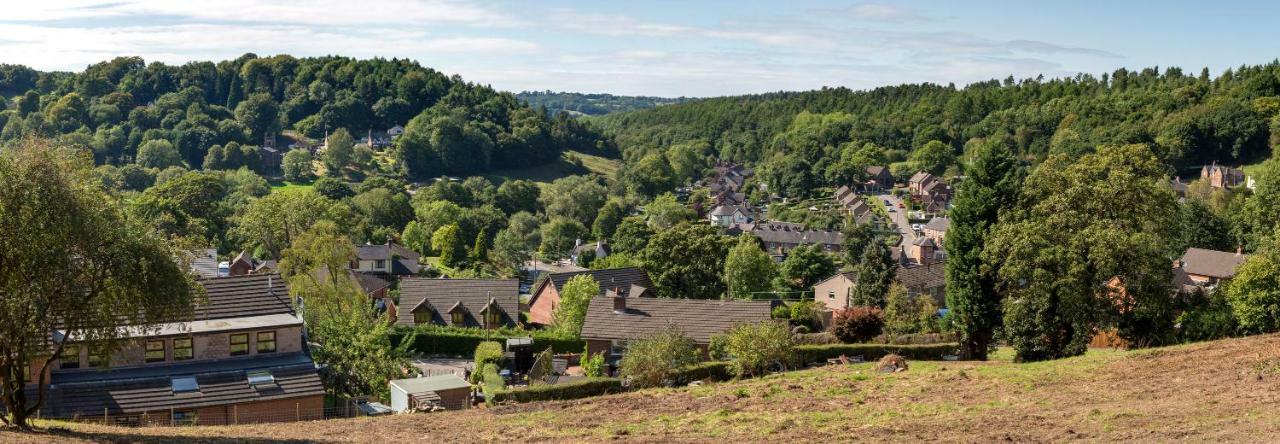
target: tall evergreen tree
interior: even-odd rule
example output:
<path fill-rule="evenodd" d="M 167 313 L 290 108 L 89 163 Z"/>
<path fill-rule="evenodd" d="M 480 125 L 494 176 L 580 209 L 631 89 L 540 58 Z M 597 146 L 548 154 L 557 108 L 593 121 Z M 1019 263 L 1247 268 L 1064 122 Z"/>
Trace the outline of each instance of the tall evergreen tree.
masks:
<path fill-rule="evenodd" d="M 1011 151 L 1001 143 L 990 143 L 979 146 L 972 163 L 966 171 L 967 179 L 959 188 L 950 214 L 951 224 L 944 242 L 949 257 L 946 266 L 946 299 L 960 337 L 962 359 L 985 360 L 995 331 L 1001 324 L 1001 300 L 995 289 L 995 276 L 992 270 L 984 268 L 982 253 L 989 230 L 996 222 L 1000 212 L 1015 202 L 1023 175 Z"/>
<path fill-rule="evenodd" d="M 883 308 L 888 291 L 896 275 L 896 265 L 893 260 L 890 252 L 883 239 L 877 237 L 865 248 L 858 264 L 853 268 L 857 281 L 850 294 L 850 305 L 867 306 L 879 308 Z"/>

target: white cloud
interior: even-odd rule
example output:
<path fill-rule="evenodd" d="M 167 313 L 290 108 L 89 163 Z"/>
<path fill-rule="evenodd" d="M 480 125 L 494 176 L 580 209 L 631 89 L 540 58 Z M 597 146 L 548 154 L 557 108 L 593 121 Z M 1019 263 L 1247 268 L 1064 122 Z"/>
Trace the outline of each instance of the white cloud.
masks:
<path fill-rule="evenodd" d="M 665 37 L 676 36 L 689 33 L 692 29 L 686 26 L 658 23 L 642 22 L 626 15 L 585 13 L 570 9 L 557 9 L 552 11 L 547 24 L 558 27 L 565 30 L 605 36 L 634 36 Z"/>
<path fill-rule="evenodd" d="M 510 26 L 520 22 L 506 13 L 470 2 L 455 0 L 389 0 L 367 1 L 327 0 L 277 0 L 273 1 L 241 0 L 55 0 L 34 2 L 20 1 L 5 5 L 3 19 L 21 21 L 41 21 L 75 19 L 170 16 L 197 21 L 224 21 L 254 23 L 277 23 L 323 25 L 371 25 L 437 23 L 458 23 L 489 26 Z"/>
<path fill-rule="evenodd" d="M 913 11 L 890 5 L 871 3 L 859 3 L 848 8 L 848 12 L 853 16 L 860 19 L 889 22 L 897 22 L 895 23 L 918 21 L 927 21 L 928 18 Z"/>

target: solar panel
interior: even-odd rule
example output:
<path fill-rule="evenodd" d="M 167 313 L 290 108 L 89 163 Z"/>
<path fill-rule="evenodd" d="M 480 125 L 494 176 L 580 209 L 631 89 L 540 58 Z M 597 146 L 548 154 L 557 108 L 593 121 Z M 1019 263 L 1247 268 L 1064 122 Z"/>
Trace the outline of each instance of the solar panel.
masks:
<path fill-rule="evenodd" d="M 180 377 L 171 379 L 172 389 L 173 393 L 182 393 L 198 391 L 199 387 L 198 383 L 194 377 Z"/>

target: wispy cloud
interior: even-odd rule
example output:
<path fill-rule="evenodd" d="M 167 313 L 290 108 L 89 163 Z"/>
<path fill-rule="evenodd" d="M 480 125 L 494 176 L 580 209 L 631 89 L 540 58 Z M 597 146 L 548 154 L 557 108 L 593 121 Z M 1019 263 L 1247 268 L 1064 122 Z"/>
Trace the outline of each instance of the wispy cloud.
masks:
<path fill-rule="evenodd" d="M 859 3 L 849 7 L 846 11 L 853 17 L 860 19 L 896 23 L 929 21 L 930 18 L 911 10 L 897 6 L 873 3 Z"/>

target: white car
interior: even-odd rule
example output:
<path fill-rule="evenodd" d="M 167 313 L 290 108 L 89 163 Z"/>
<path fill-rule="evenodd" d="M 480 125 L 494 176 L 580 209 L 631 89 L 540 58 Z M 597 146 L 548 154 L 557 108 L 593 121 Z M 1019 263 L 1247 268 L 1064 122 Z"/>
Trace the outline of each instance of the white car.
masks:
<path fill-rule="evenodd" d="M 922 229 L 920 224 L 912 224 L 912 228 L 913 230 L 918 232 Z"/>

